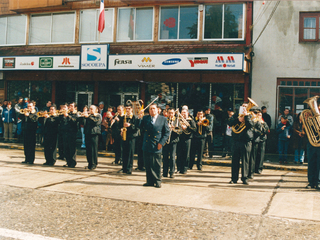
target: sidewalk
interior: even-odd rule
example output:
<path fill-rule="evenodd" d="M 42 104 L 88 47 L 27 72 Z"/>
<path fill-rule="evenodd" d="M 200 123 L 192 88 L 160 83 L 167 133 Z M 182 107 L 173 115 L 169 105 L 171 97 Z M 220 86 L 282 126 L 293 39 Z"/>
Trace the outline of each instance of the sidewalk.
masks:
<path fill-rule="evenodd" d="M 278 155 L 276 154 L 266 154 L 264 166 L 265 169 L 281 170 L 288 171 L 298 171 L 307 172 L 307 163 L 301 164 L 295 164 L 291 161 L 289 156 L 289 163 L 287 164 L 279 164 L 278 161 Z M 221 157 L 221 155 L 219 155 L 219 152 L 215 152 L 212 158 L 203 158 L 203 165 L 227 166 L 231 166 L 231 158 L 229 157 Z M 24 148 L 22 143 L 5 143 L 1 142 L 0 144 L 0 148 L 13 149 L 18 149 L 23 150 Z M 99 151 L 98 154 L 99 157 L 114 157 L 114 153 L 109 151 Z M 79 144 L 79 146 L 77 150 L 77 155 L 86 155 L 86 151 L 85 149 L 81 149 Z M 36 147 L 36 151 L 43 151 L 43 147 Z M 135 156 L 135 160 L 137 158 L 136 154 Z"/>

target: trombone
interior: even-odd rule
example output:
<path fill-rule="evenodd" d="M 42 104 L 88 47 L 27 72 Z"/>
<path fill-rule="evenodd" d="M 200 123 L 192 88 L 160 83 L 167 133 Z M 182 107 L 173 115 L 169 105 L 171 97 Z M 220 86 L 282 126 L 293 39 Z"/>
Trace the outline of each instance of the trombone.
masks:
<path fill-rule="evenodd" d="M 184 125 L 188 128 L 192 129 L 188 121 L 183 117 L 179 111 L 179 109 L 176 110 L 178 114 L 178 118 L 182 126 L 183 125 Z M 188 129 L 183 130 L 183 129 L 181 130 L 187 135 L 191 134 L 191 131 L 186 130 Z"/>

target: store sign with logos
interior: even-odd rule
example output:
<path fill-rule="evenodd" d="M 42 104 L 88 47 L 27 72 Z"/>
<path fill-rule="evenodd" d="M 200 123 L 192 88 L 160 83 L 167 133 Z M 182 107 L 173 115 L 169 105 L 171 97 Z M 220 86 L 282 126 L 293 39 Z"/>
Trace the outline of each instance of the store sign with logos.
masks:
<path fill-rule="evenodd" d="M 0 64 L 0 69 L 7 70 L 78 70 L 80 63 L 80 56 L 39 56 L 37 57 L 6 57 L 0 58 L 2 63 L 2 67 Z"/>
<path fill-rule="evenodd" d="M 106 45 L 82 45 L 81 48 L 81 69 L 84 70 L 100 69 L 103 70 L 107 69 L 108 63 L 107 65 L 108 50 L 109 46 L 108 44 Z"/>
<path fill-rule="evenodd" d="M 244 53 L 231 53 L 229 54 L 159 54 L 137 55 L 109 55 L 109 69 L 112 70 L 243 70 L 244 58 Z"/>

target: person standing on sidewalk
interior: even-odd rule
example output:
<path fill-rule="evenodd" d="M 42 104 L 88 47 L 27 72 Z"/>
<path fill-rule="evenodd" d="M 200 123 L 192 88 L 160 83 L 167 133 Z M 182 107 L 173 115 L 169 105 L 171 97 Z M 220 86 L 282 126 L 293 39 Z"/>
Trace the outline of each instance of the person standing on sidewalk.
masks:
<path fill-rule="evenodd" d="M 205 111 L 205 118 L 209 120 L 208 132 L 206 138 L 204 150 L 204 157 L 207 157 L 212 158 L 213 154 L 214 146 L 213 137 L 214 132 L 213 131 L 214 127 L 214 123 L 215 117 L 211 112 L 210 106 L 207 106 L 206 110 Z"/>
<path fill-rule="evenodd" d="M 97 167 L 98 163 L 98 147 L 99 135 L 101 134 L 101 130 L 100 125 L 101 127 L 102 118 L 100 114 L 98 113 L 98 109 L 96 105 L 91 105 L 89 109 L 89 112 L 84 112 L 83 115 L 83 120 L 85 139 L 86 150 L 86 154 L 88 165 L 85 169 L 93 170 Z"/>
<path fill-rule="evenodd" d="M 144 111 L 139 112 L 140 126 L 141 131 L 144 135 L 143 144 L 143 153 L 144 161 L 146 168 L 146 183 L 142 186 L 154 186 L 161 189 L 161 173 L 162 151 L 163 147 L 170 135 L 170 131 L 167 120 L 164 116 L 159 115 L 158 110 L 156 104 L 151 104 L 149 108 L 149 115 L 143 116 Z"/>
<path fill-rule="evenodd" d="M 21 163 L 32 164 L 33 164 L 35 159 L 36 134 L 38 123 L 38 118 L 37 113 L 36 113 L 34 104 L 30 102 L 25 110 L 24 114 L 21 114 L 20 117 L 22 119 L 22 123 L 24 142 L 24 148 L 25 160 Z"/>
<path fill-rule="evenodd" d="M 43 126 L 43 137 L 44 153 L 46 162 L 43 165 L 53 166 L 55 164 L 56 160 L 57 149 L 58 131 L 59 121 L 59 117 L 56 112 L 56 107 L 53 103 L 53 105 L 51 105 L 49 111 L 43 118 L 39 118 L 39 122 L 41 122 Z"/>
<path fill-rule="evenodd" d="M 267 123 L 263 120 L 261 111 L 258 114 L 258 120 L 261 124 L 261 131 L 259 139 L 260 139 L 259 143 L 258 143 L 256 160 L 255 167 L 255 173 L 260 174 L 262 173 L 264 160 L 265 158 L 265 151 L 266 147 L 267 135 L 269 132 L 269 128 Z"/>
<path fill-rule="evenodd" d="M 243 103 L 241 107 L 242 111 L 241 114 L 234 115 L 233 117 L 228 120 L 228 126 L 241 129 L 243 129 L 239 127 L 242 126 L 245 128 L 241 131 L 233 131 L 232 135 L 233 139 L 232 165 L 231 174 L 232 175 L 231 179 L 230 184 L 234 184 L 238 182 L 239 176 L 240 158 L 242 162 L 241 175 L 241 179 L 244 185 L 248 185 L 249 167 L 249 163 L 250 155 L 252 148 L 253 131 L 252 129 L 253 125 L 253 121 L 251 119 L 252 116 L 247 112 L 247 107 L 248 103 Z"/>
<path fill-rule="evenodd" d="M 300 117 L 301 115 L 301 113 L 299 113 L 294 122 L 293 127 L 292 142 L 292 146 L 295 152 L 294 161 L 295 164 L 299 164 L 297 163 L 303 164 L 304 161 L 305 149 L 307 141 L 305 131 L 304 132 L 302 121 Z"/>
<path fill-rule="evenodd" d="M 12 106 L 11 101 L 8 101 L 7 106 L 7 107 L 3 109 L 2 115 L 2 119 L 4 128 L 4 142 L 13 142 L 13 125 L 15 121 L 16 117 L 15 110 Z"/>
<path fill-rule="evenodd" d="M 276 130 L 278 134 L 278 145 L 279 159 L 279 163 L 282 164 L 282 163 L 287 164 L 287 154 L 289 143 L 292 133 L 292 127 L 288 120 L 286 116 L 283 115 L 281 118 L 281 122 L 278 125 Z"/>

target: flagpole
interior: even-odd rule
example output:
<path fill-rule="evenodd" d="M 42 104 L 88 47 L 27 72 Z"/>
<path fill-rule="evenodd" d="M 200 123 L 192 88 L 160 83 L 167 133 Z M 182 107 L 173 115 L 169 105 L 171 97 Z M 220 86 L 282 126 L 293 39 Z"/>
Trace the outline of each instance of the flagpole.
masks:
<path fill-rule="evenodd" d="M 99 30 L 98 39 L 98 44 L 100 44 L 100 32 Z"/>

